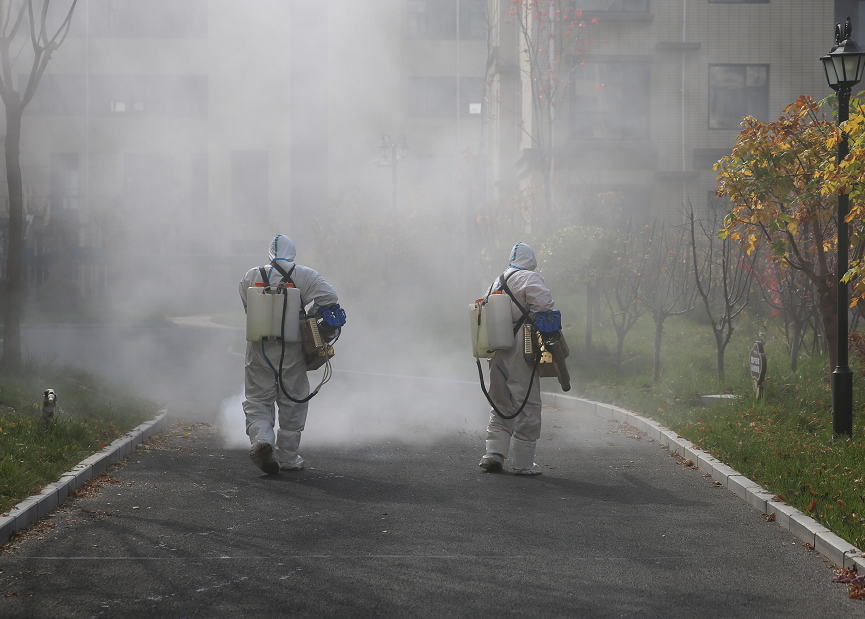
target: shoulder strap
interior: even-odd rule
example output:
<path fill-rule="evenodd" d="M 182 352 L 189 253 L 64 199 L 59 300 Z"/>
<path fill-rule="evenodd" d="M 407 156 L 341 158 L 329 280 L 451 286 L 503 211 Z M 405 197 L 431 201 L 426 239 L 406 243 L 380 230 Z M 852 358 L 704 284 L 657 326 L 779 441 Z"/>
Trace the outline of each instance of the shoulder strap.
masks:
<path fill-rule="evenodd" d="M 269 278 L 267 274 L 266 269 L 266 268 L 262 266 L 258 268 L 262 278 L 262 280 L 265 286 L 269 286 Z"/>
<path fill-rule="evenodd" d="M 280 274 L 285 282 L 294 284 L 291 278 L 291 275 L 295 269 L 296 264 L 292 264 L 291 270 L 287 271 L 283 268 L 278 263 L 274 261 L 271 264 Z"/>
<path fill-rule="evenodd" d="M 507 281 L 514 273 L 519 272 L 515 270 L 506 277 L 504 275 L 500 276 L 499 280 L 501 287 L 504 291 L 511 299 L 523 315 L 522 320 L 530 319 L 529 313 L 527 311 L 517 300 L 507 285 Z"/>

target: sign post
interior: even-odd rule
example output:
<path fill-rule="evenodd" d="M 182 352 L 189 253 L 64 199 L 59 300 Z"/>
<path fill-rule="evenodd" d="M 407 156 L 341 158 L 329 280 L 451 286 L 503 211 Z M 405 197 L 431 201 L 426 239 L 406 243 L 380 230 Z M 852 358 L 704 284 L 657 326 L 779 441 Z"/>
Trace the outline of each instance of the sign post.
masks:
<path fill-rule="evenodd" d="M 755 397 L 758 399 L 762 398 L 763 392 L 763 383 L 765 378 L 767 367 L 767 358 L 764 349 L 764 342 L 757 340 L 750 351 L 749 356 L 750 371 L 754 387 Z"/>

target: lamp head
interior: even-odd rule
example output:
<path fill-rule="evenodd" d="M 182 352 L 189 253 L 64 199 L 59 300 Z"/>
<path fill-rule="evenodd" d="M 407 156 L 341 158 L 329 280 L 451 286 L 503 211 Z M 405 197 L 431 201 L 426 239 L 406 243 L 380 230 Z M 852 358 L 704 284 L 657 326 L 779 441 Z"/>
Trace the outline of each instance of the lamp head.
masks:
<path fill-rule="evenodd" d="M 860 81 L 865 71 L 865 53 L 851 37 L 852 33 L 852 25 L 849 16 L 842 31 L 841 24 L 836 24 L 835 31 L 835 44 L 827 55 L 821 58 L 829 86 L 834 90 L 850 89 Z"/>

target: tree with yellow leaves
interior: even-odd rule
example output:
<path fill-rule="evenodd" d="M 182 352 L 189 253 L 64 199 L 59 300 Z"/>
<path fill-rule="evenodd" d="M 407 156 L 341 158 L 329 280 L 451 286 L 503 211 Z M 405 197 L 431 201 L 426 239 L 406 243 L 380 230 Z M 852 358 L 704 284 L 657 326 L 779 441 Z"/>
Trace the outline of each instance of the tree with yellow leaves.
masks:
<path fill-rule="evenodd" d="M 814 284 L 818 295 L 818 305 L 832 368 L 837 365 L 837 312 L 835 260 L 837 242 L 836 193 L 853 185 L 840 171 L 853 172 L 849 157 L 839 166 L 836 160 L 836 147 L 841 134 L 832 119 L 821 112 L 821 107 L 835 103 L 834 96 L 818 103 L 806 96 L 789 105 L 777 122 L 761 122 L 749 117 L 743 120 L 743 128 L 731 153 L 716 164 L 719 184 L 718 196 L 729 196 L 732 204 L 719 236 L 739 241 L 750 253 L 767 244 L 769 258 L 788 268 L 799 270 Z M 862 219 L 863 195 L 851 193 L 851 242 L 857 245 L 863 238 Z M 865 161 L 865 138 L 862 131 L 859 136 L 863 143 L 859 161 Z M 848 123 L 865 122 L 860 111 Z"/>

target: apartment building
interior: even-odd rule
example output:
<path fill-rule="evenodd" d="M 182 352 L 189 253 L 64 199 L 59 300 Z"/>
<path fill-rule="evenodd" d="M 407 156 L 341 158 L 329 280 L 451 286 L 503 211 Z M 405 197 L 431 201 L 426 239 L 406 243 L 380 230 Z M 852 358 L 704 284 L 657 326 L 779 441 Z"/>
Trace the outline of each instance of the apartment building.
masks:
<path fill-rule="evenodd" d="M 220 0 L 79 0 L 67 40 L 54 55 L 26 112 L 22 127 L 21 160 L 25 188 L 26 270 L 32 296 L 44 283 L 62 281 L 64 290 L 78 296 L 104 293 L 121 266 L 138 263 L 142 277 L 147 273 L 179 289 L 196 281 L 196 268 L 221 277 L 236 269 L 232 256 L 260 254 L 272 230 L 290 226 L 291 55 L 287 45 L 291 6 L 276 0 L 257 0 L 249 4 Z M 18 70 L 18 87 L 27 82 L 26 62 Z"/>
<path fill-rule="evenodd" d="M 490 113 L 495 128 L 491 136 L 498 156 L 492 170 L 493 200 L 501 202 L 539 173 L 538 159 L 546 154 L 555 162 L 555 188 L 561 223 L 589 223 L 600 214 L 618 209 L 640 221 L 670 217 L 689 204 L 697 210 L 725 206 L 713 197 L 716 175 L 711 166 L 732 149 L 743 116 L 749 115 L 762 120 L 774 119 L 801 94 L 819 99 L 830 94 L 819 58 L 831 49 L 835 22 L 850 14 L 861 38 L 865 3 L 824 0 L 573 0 L 562 4 L 577 12 L 580 25 L 572 32 L 583 39 L 567 58 L 559 58 L 560 101 L 552 145 L 536 137 L 550 132 L 549 112 L 532 107 L 526 61 L 526 38 L 520 36 L 513 19 L 507 17 L 511 2 L 491 0 L 491 12 L 499 17 L 494 36 L 498 51 Z"/>
<path fill-rule="evenodd" d="M 24 119 L 21 160 L 24 174 L 28 282 L 34 291 L 50 280 L 75 281 L 79 295 L 105 291 L 118 256 L 136 256 L 178 289 L 187 289 L 201 268 L 222 285 L 262 253 L 261 240 L 280 230 L 309 245 L 313 229 L 339 217 L 347 194 L 399 209 L 452 211 L 464 243 L 476 243 L 472 224 L 487 209 L 509 204 L 536 177 L 542 149 L 555 161 L 553 196 L 559 212 L 555 224 L 586 223 L 596 213 L 619 209 L 641 220 L 669 216 L 688 203 L 699 209 L 715 205 L 713 163 L 732 148 L 743 115 L 769 120 L 802 93 L 818 98 L 829 94 L 819 60 L 831 47 L 834 22 L 850 14 L 858 37 L 865 41 L 865 1 L 848 0 L 573 0 L 561 6 L 580 12 L 580 44 L 560 59 L 555 124 L 533 107 L 522 39 L 510 11 L 511 0 L 286 0 L 147 0 L 80 0 L 68 40 L 55 54 Z M 384 135 L 407 148 L 380 153 Z"/>
<path fill-rule="evenodd" d="M 21 156 L 26 196 L 26 270 L 32 294 L 48 281 L 76 282 L 78 295 L 104 292 L 121 257 L 133 256 L 182 290 L 195 281 L 196 268 L 226 281 L 248 261 L 261 258 L 262 242 L 276 232 L 287 232 L 308 245 L 316 222 L 327 222 L 342 194 L 359 192 L 384 205 L 397 201 L 431 205 L 452 202 L 459 153 L 477 148 L 482 130 L 481 111 L 487 56 L 487 27 L 480 0 L 372 0 L 361 4 L 344 0 L 256 0 L 246 3 L 216 0 L 79 0 L 68 39 L 53 57 L 24 118 Z M 395 164 L 379 153 L 384 135 L 407 145 Z"/>

